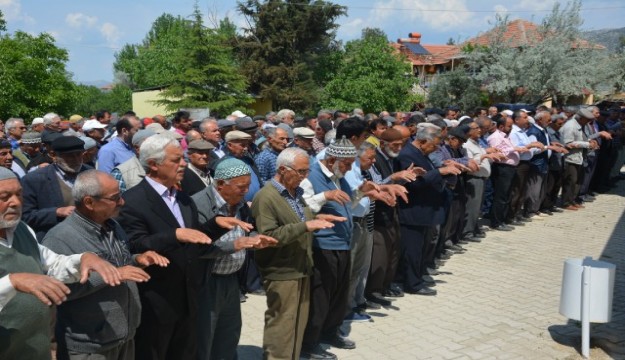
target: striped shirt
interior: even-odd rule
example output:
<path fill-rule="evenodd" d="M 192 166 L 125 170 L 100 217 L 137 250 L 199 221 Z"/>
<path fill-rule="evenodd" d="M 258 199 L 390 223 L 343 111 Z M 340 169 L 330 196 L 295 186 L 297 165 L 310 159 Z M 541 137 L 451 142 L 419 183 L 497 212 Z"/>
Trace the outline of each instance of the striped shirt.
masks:
<path fill-rule="evenodd" d="M 222 256 L 216 259 L 213 271 L 215 274 L 226 275 L 231 274 L 239 270 L 242 266 L 244 262 L 246 253 L 245 249 L 242 249 L 233 253 Z M 241 220 L 240 211 L 243 206 L 243 202 L 239 203 L 233 211 L 230 210 L 230 206 L 221 196 L 214 187 L 211 187 L 216 202 L 217 214 L 227 216 L 233 216 Z M 245 232 L 241 227 L 237 226 L 236 227 L 220 237 L 217 241 L 224 242 L 233 242 L 242 237 L 246 236 Z"/>

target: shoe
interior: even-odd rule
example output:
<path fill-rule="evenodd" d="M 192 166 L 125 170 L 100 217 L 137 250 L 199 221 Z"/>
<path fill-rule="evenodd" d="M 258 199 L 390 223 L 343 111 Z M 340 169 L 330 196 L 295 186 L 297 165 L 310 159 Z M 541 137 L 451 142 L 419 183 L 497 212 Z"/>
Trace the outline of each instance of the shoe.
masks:
<path fill-rule="evenodd" d="M 536 216 L 544 218 L 546 217 L 550 217 L 548 216 L 550 215 L 544 212 L 539 211 L 535 213 Z"/>
<path fill-rule="evenodd" d="M 252 295 L 264 296 L 266 295 L 266 294 L 264 289 L 259 289 L 255 290 L 248 293 Z"/>
<path fill-rule="evenodd" d="M 482 231 L 478 232 L 475 232 L 472 237 L 477 238 L 484 238 L 486 237 L 486 233 Z"/>
<path fill-rule="evenodd" d="M 541 210 L 540 213 L 548 216 L 552 216 L 555 214 L 552 211 L 548 210 Z"/>
<path fill-rule="evenodd" d="M 387 299 L 386 299 L 382 296 L 387 296 L 391 295 L 391 290 L 387 290 L 382 293 L 383 294 L 374 293 L 367 297 L 368 302 L 370 302 L 383 306 L 389 306 L 391 305 L 391 301 Z"/>
<path fill-rule="evenodd" d="M 470 243 L 466 240 L 462 239 L 458 241 L 458 244 L 465 245 L 469 244 Z"/>
<path fill-rule="evenodd" d="M 532 222 L 532 218 L 523 216 L 520 216 L 516 218 L 516 220 L 524 223 L 531 222 Z"/>
<path fill-rule="evenodd" d="M 429 275 L 436 276 L 434 275 L 438 275 L 441 273 L 438 270 L 430 268 L 426 268 L 426 273 Z"/>
<path fill-rule="evenodd" d="M 360 304 L 357 305 L 357 309 L 363 312 L 367 310 L 367 309 L 376 310 L 381 309 L 381 305 L 371 301 L 367 300 L 364 303 Z"/>
<path fill-rule="evenodd" d="M 435 282 L 435 280 L 432 276 L 428 275 L 423 275 L 421 278 L 423 281 L 433 283 Z"/>
<path fill-rule="evenodd" d="M 584 208 L 585 208 L 585 206 L 581 204 L 575 204 L 573 205 L 579 209 Z"/>
<path fill-rule="evenodd" d="M 536 214 L 532 214 L 525 219 L 533 220 L 531 221 L 536 220 L 543 220 L 543 217 L 539 216 L 541 215 Z"/>
<path fill-rule="evenodd" d="M 510 231 L 514 230 L 514 227 L 504 224 L 499 225 L 494 227 L 491 227 L 491 229 L 499 231 Z"/>
<path fill-rule="evenodd" d="M 455 244 L 450 246 L 446 249 L 453 251 L 460 251 L 464 252 L 465 250 L 465 249 L 458 245 Z"/>
<path fill-rule="evenodd" d="M 402 290 L 401 286 L 395 283 L 391 283 L 389 287 L 389 289 L 395 296 L 393 297 L 403 297 L 404 295 L 403 288 Z"/>
<path fill-rule="evenodd" d="M 318 344 L 313 349 L 307 349 L 303 348 L 301 352 L 301 357 L 305 359 L 326 360 L 338 360 L 336 355 L 325 350 Z"/>
<path fill-rule="evenodd" d="M 352 310 L 344 319 L 344 321 L 349 322 L 368 322 L 372 320 L 371 316 L 365 313 L 361 313 L 353 311 Z"/>
<path fill-rule="evenodd" d="M 519 226 L 525 226 L 525 223 L 521 221 L 517 220 L 513 220 L 506 225 Z"/>
<path fill-rule="evenodd" d="M 438 258 L 442 260 L 447 260 L 451 258 L 452 257 L 448 254 L 440 254 Z"/>
<path fill-rule="evenodd" d="M 322 343 L 327 344 L 333 347 L 341 349 L 356 349 L 356 343 L 348 338 L 338 335 L 340 334 L 336 334 L 328 337 L 324 335 L 321 340 Z"/>
<path fill-rule="evenodd" d="M 471 242 L 478 243 L 482 241 L 482 239 L 481 238 L 473 237 L 468 237 L 464 239 L 469 242 Z"/>
<path fill-rule="evenodd" d="M 576 211 L 580 209 L 576 206 L 574 205 L 570 205 L 566 207 L 563 208 L 566 210 Z"/>
<path fill-rule="evenodd" d="M 565 212 L 562 209 L 554 206 L 550 209 L 549 210 L 554 213 L 560 213 Z"/>
<path fill-rule="evenodd" d="M 247 296 L 243 294 L 240 294 L 240 303 L 242 303 L 246 302 L 247 298 Z"/>
<path fill-rule="evenodd" d="M 437 291 L 428 287 L 424 287 L 420 289 L 413 291 L 406 291 L 407 293 L 415 295 L 430 296 L 435 296 L 437 293 Z"/>

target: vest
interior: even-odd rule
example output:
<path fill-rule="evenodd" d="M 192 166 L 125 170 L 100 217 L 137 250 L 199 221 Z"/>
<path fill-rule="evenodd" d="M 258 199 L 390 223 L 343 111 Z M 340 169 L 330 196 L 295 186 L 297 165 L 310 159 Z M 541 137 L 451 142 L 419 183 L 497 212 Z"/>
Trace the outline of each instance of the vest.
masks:
<path fill-rule="evenodd" d="M 126 190 L 127 190 L 135 186 L 142 181 L 146 174 L 141 164 L 137 158 L 135 156 L 116 167 L 121 173 L 124 181 L 126 185 Z"/>
<path fill-rule="evenodd" d="M 334 228 L 321 230 L 314 232 L 313 246 L 319 248 L 327 250 L 350 250 L 350 246 L 353 230 L 353 222 L 351 208 L 351 202 L 342 205 L 334 201 L 328 201 L 321 209 L 319 213 L 336 215 L 349 219 L 344 222 L 336 222 Z M 336 190 L 336 187 L 332 180 L 324 175 L 318 162 L 311 165 L 311 171 L 308 180 L 312 183 L 315 194 L 331 190 Z M 340 179 L 341 190 L 348 194 L 351 199 L 352 193 L 350 187 L 346 180 Z"/>
<path fill-rule="evenodd" d="M 51 319 L 51 309 L 33 295 L 19 292 L 0 312 L 0 359 L 50 359 L 50 341 L 51 337 L 49 331 Z M 12 249 L 0 245 L 0 278 L 10 273 L 26 272 L 30 273 L 43 274 L 37 242 L 24 223 L 20 222 L 15 231 Z"/>

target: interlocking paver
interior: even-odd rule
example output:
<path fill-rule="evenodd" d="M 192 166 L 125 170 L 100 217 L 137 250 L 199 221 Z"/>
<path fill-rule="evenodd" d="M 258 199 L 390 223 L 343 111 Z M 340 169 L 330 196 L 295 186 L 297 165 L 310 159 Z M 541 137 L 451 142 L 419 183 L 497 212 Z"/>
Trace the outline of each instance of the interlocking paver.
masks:
<path fill-rule="evenodd" d="M 580 211 L 563 213 L 530 223 L 509 233 L 489 233 L 482 243 L 470 243 L 465 254 L 453 256 L 441 270 L 449 274 L 438 276 L 438 295 L 434 297 L 405 296 L 394 301 L 392 308 L 373 311 L 374 323 L 352 323 L 350 337 L 357 342 L 357 350 L 330 349 L 342 359 L 580 359 L 579 351 L 581 330 L 578 324 L 562 317 L 558 312 L 563 263 L 566 258 L 590 256 L 614 263 L 617 269 L 612 323 L 594 324 L 591 331 L 591 358 L 596 359 L 625 359 L 625 277 L 625 182 L 612 193 L 600 195 L 597 200 Z M 265 309 L 265 297 L 251 296 L 243 305 L 243 327 L 239 352 L 239 359 L 259 359 L 261 355 L 263 313 Z"/>

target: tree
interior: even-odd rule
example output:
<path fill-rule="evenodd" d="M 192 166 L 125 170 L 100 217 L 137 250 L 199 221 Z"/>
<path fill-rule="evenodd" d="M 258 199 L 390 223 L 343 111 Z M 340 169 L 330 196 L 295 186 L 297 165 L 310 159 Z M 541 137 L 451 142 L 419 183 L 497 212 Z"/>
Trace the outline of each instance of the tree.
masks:
<path fill-rule="evenodd" d="M 36 36 L 20 31 L 16 31 L 13 36 L 5 34 L 0 36 L 0 118 L 16 116 L 31 119 L 51 111 L 65 113 L 72 108 L 75 97 L 75 86 L 65 67 L 68 57 L 67 51 L 56 46 L 53 38 L 50 34 L 43 33 Z M 1 16 L 0 23 L 4 24 Z"/>
<path fill-rule="evenodd" d="M 208 108 L 212 111 L 220 113 L 230 112 L 237 109 L 251 111 L 245 107 L 252 102 L 252 98 L 247 94 L 247 84 L 244 77 L 240 73 L 231 50 L 226 44 L 228 31 L 220 32 L 214 29 L 208 29 L 203 26 L 202 16 L 196 4 L 188 40 L 183 51 L 179 52 L 180 58 L 171 59 L 185 65 L 182 71 L 171 76 L 166 87 L 157 103 L 165 105 L 172 112 L 182 108 Z"/>
<path fill-rule="evenodd" d="M 111 91 L 105 92 L 95 86 L 77 85 L 77 92 L 75 105 L 71 112 L 85 116 L 91 115 L 102 109 L 106 109 L 111 112 L 124 113 L 132 108 L 132 91 L 128 86 L 116 84 Z"/>
<path fill-rule="evenodd" d="M 336 19 L 346 13 L 345 7 L 320 0 L 246 0 L 238 4 L 239 11 L 246 19 L 249 25 L 240 39 L 238 49 L 242 65 L 241 70 L 247 78 L 252 92 L 273 101 L 273 106 L 277 109 L 287 107 L 294 110 L 311 110 L 316 104 L 321 86 L 337 68 L 337 52 L 340 48 L 335 40 Z"/>
<path fill-rule="evenodd" d="M 454 45 L 456 44 L 454 39 L 451 37 L 450 37 L 447 42 L 446 45 Z"/>
<path fill-rule="evenodd" d="M 467 73 L 466 69 L 460 68 L 456 68 L 455 70 L 438 75 L 434 84 L 430 87 L 428 97 L 428 102 L 431 106 L 439 108 L 445 108 L 451 105 L 455 105 L 461 108 L 462 111 L 467 112 L 471 111 L 479 106 L 483 106 L 483 97 L 480 88 L 480 82 L 469 74 Z"/>
<path fill-rule="evenodd" d="M 6 21 L 4 20 L 4 16 L 2 11 L 0 9 L 0 31 L 5 31 L 7 30 L 6 25 Z"/>
<path fill-rule="evenodd" d="M 326 108 L 335 108 L 349 110 L 359 107 L 366 112 L 378 112 L 382 110 L 397 110 L 409 108 L 411 101 L 410 91 L 414 80 L 411 75 L 411 65 L 390 46 L 384 33 L 378 29 L 364 29 L 361 39 L 347 42 L 342 65 L 335 76 L 324 88 L 322 99 L 322 106 Z"/>
<path fill-rule="evenodd" d="M 186 61 L 179 61 L 184 58 L 191 37 L 192 23 L 179 16 L 175 17 L 170 14 L 163 14 L 154 21 L 150 30 L 141 44 L 126 44 L 115 56 L 114 71 L 122 74 L 125 83 L 134 89 L 140 89 L 167 85 L 176 75 L 182 73 L 186 67 Z"/>
<path fill-rule="evenodd" d="M 498 17 L 496 30 L 492 32 L 488 46 L 484 47 L 477 47 L 468 54 L 467 63 L 470 69 L 476 72 L 476 77 L 489 93 L 498 97 L 507 102 L 517 102 L 540 103 L 550 99 L 557 103 L 564 103 L 571 97 L 581 95 L 585 90 L 595 89 L 597 85 L 614 78 L 614 66 L 610 66 L 607 52 L 595 48 L 590 44 L 581 41 L 580 27 L 583 22 L 579 14 L 581 4 L 580 0 L 575 0 L 562 9 L 559 3 L 555 4 L 552 11 L 529 37 L 525 44 L 513 44 L 503 36 L 508 22 L 507 17 Z"/>

